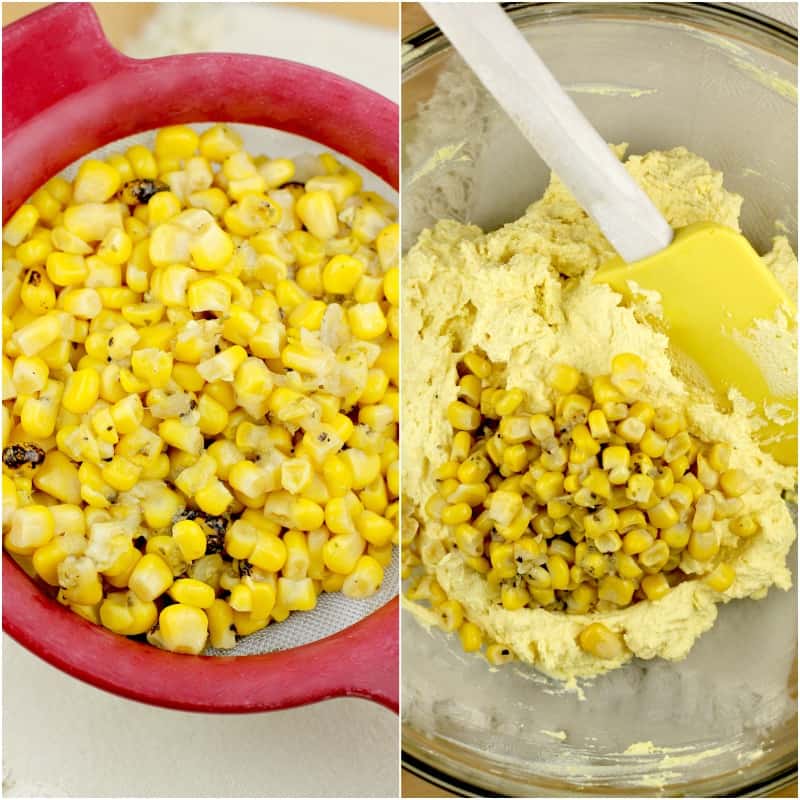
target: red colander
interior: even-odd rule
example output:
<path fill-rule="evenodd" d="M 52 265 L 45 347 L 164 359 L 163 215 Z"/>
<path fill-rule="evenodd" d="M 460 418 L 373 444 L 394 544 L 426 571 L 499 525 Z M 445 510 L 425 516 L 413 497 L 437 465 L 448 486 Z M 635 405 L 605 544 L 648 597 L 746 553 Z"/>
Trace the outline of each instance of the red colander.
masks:
<path fill-rule="evenodd" d="M 111 47 L 90 4 L 68 3 L 49 6 L 7 27 L 3 33 L 3 223 L 41 185 L 77 159 L 117 139 L 167 125 L 213 121 L 260 125 L 305 137 L 346 155 L 397 189 L 398 182 L 398 106 L 366 88 L 335 75 L 297 63 L 260 56 L 224 54 L 195 54 L 144 60 L 131 59 Z M 251 712 L 286 708 L 339 696 L 360 696 L 398 710 L 398 602 L 396 598 L 346 629 L 309 644 L 259 655 L 221 657 L 174 654 L 111 633 L 82 619 L 48 595 L 3 552 L 3 629 L 21 644 L 56 667 L 100 688 L 154 705 L 201 712 Z"/>

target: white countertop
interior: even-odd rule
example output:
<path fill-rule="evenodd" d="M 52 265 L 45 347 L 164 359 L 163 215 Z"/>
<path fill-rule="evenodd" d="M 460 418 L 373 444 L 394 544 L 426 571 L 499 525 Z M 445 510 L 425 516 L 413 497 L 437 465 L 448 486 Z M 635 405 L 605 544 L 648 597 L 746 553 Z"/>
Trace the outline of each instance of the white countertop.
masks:
<path fill-rule="evenodd" d="M 136 797 L 307 796 L 396 796 L 399 791 L 399 717 L 374 703 L 356 699 L 338 699 L 287 711 L 249 715 L 206 715 L 163 710 L 110 695 L 58 671 L 3 636 L 3 791 L 6 796 Z M 397 35 L 391 31 L 324 14 L 278 6 L 251 6 L 253 25 L 243 23 L 244 4 L 207 6 L 173 4 L 161 18 L 159 36 L 145 28 L 127 51 L 138 56 L 211 49 L 255 52 L 302 61 L 344 75 L 397 101 L 399 92 Z M 187 13 L 192 14 L 193 29 L 187 29 Z"/>

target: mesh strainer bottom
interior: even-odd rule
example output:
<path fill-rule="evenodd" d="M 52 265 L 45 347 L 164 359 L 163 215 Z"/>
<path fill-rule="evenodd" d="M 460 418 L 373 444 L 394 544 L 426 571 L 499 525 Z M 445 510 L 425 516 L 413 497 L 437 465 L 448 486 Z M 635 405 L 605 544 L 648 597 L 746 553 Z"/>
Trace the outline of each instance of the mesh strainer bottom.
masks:
<path fill-rule="evenodd" d="M 359 600 L 350 599 L 339 593 L 321 593 L 315 610 L 308 612 L 293 612 L 284 622 L 272 624 L 262 630 L 241 639 L 232 650 L 207 649 L 204 654 L 224 656 L 253 655 L 287 649 L 311 643 L 350 627 L 388 602 L 398 593 L 399 557 L 396 547 L 391 564 L 385 570 L 384 580 L 379 591 L 370 598 Z M 352 160 L 309 139 L 274 129 L 251 125 L 226 123 L 242 136 L 246 148 L 252 155 L 268 155 L 272 157 L 292 157 L 305 153 L 333 152 L 339 160 L 362 175 L 365 190 L 376 191 L 396 204 L 399 196 L 393 188 Z M 87 158 L 104 158 L 113 153 L 120 152 L 135 144 L 144 144 L 152 148 L 154 141 L 154 131 L 149 131 L 119 140 L 85 155 L 64 170 L 61 174 L 71 180 L 75 177 L 78 164 Z M 213 121 L 189 126 L 199 131 L 208 127 Z"/>

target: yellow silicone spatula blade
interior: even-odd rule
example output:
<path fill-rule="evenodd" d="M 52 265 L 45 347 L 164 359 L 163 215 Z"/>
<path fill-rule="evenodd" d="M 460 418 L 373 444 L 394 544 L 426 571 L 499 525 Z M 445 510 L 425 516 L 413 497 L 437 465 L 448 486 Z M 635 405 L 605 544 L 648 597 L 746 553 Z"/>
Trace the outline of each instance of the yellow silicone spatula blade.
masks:
<path fill-rule="evenodd" d="M 630 296 L 635 286 L 660 292 L 664 319 L 671 342 L 699 366 L 723 399 L 727 398 L 728 390 L 734 388 L 755 405 L 757 412 L 769 423 L 759 431 L 761 446 L 783 464 L 797 465 L 797 390 L 791 364 L 783 364 L 762 333 L 754 338 L 756 321 L 774 321 L 780 312 L 791 314 L 791 326 L 795 325 L 793 304 L 745 238 L 731 229 L 712 223 L 697 223 L 678 230 L 671 245 L 652 256 L 629 264 L 617 258 L 602 266 L 595 277 L 595 282 L 605 282 L 625 296 Z"/>

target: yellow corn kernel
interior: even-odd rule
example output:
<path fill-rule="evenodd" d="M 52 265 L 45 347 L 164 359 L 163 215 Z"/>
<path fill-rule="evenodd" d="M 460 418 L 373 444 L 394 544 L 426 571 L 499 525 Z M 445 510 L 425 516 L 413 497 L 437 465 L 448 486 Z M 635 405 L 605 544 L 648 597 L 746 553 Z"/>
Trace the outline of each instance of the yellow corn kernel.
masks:
<path fill-rule="evenodd" d="M 46 506 L 34 504 L 19 508 L 14 513 L 9 531 L 4 541 L 6 547 L 9 551 L 22 555 L 30 555 L 38 548 L 48 543 L 52 538 L 55 532 L 55 524 L 51 511 Z"/>
<path fill-rule="evenodd" d="M 747 514 L 734 518 L 729 524 L 729 529 L 736 535 L 744 538 L 752 536 L 759 532 L 761 527 L 755 516 L 751 514 Z"/>
<path fill-rule="evenodd" d="M 163 609 L 159 615 L 158 637 L 154 640 L 149 636 L 151 642 L 162 645 L 166 649 L 174 652 L 194 654 L 198 654 L 204 649 L 208 636 L 208 619 L 204 611 L 198 608 L 180 603 L 176 603 Z"/>
<path fill-rule="evenodd" d="M 52 435 L 56 426 L 57 411 L 63 389 L 62 385 L 56 381 L 48 379 L 44 389 L 40 392 L 38 398 L 30 397 L 24 401 L 20 417 L 21 427 L 27 435 L 35 439 L 46 439 Z"/>
<path fill-rule="evenodd" d="M 200 509 L 208 513 L 216 516 L 220 515 L 226 511 L 232 503 L 234 498 L 222 482 L 217 479 L 212 479 L 207 486 L 197 492 L 194 499 Z"/>
<path fill-rule="evenodd" d="M 46 363 L 39 357 L 29 357 L 21 355 L 15 359 L 13 367 L 13 381 L 19 394 L 33 394 L 40 391 L 45 387 L 49 374 L 49 369 Z"/>
<path fill-rule="evenodd" d="M 161 556 L 154 553 L 147 553 L 136 563 L 129 581 L 129 586 L 140 600 L 147 601 L 154 600 L 168 590 L 173 582 L 173 572 Z"/>
<path fill-rule="evenodd" d="M 733 585 L 736 576 L 735 569 L 728 563 L 722 562 L 715 567 L 711 572 L 704 576 L 703 582 L 717 592 L 721 593 L 726 591 Z"/>
<path fill-rule="evenodd" d="M 719 551 L 720 547 L 719 535 L 714 530 L 702 531 L 694 530 L 691 534 L 689 539 L 687 549 L 690 556 L 698 561 L 709 561 L 715 557 Z"/>
<path fill-rule="evenodd" d="M 236 637 L 233 626 L 234 618 L 233 610 L 225 600 L 215 599 L 211 606 L 206 610 L 209 632 L 209 643 L 211 647 L 218 649 L 230 649 L 236 646 Z"/>
<path fill-rule="evenodd" d="M 655 575 L 647 575 L 642 579 L 641 588 L 648 600 L 659 600 L 669 594 L 670 588 L 669 582 L 662 571 Z"/>
<path fill-rule="evenodd" d="M 740 497 L 751 488 L 752 482 L 743 470 L 739 469 L 728 469 L 721 473 L 719 481 L 720 487 L 727 497 Z"/>
<path fill-rule="evenodd" d="M 162 421 L 158 427 L 158 435 L 169 445 L 185 452 L 195 455 L 199 455 L 203 448 L 203 436 L 199 428 L 189 427 L 185 425 L 178 419 L 168 419 Z"/>
<path fill-rule="evenodd" d="M 581 631 L 578 637 L 578 643 L 582 650 L 598 658 L 606 660 L 616 660 L 622 658 L 627 652 L 622 636 L 618 633 L 612 631 L 601 623 L 592 623 Z"/>
<path fill-rule="evenodd" d="M 39 219 L 39 211 L 33 204 L 25 204 L 20 207 L 11 217 L 3 228 L 3 241 L 15 248 L 28 238 L 34 229 Z"/>
<path fill-rule="evenodd" d="M 633 593 L 636 586 L 633 581 L 617 577 L 618 576 L 608 575 L 600 580 L 598 586 L 598 595 L 599 599 L 611 602 L 620 607 L 624 607 L 629 605 L 632 599 Z"/>
<path fill-rule="evenodd" d="M 242 148 L 243 142 L 239 134 L 224 124 L 217 124 L 202 133 L 199 138 L 200 155 L 212 161 L 222 162 Z"/>
<path fill-rule="evenodd" d="M 611 374 L 610 378 L 615 387 L 627 396 L 633 395 L 643 387 L 646 379 L 645 364 L 638 355 L 631 353 L 621 353 L 613 357 L 611 364 Z"/>
<path fill-rule="evenodd" d="M 175 581 L 168 590 L 169 596 L 176 602 L 203 609 L 207 609 L 211 607 L 215 600 L 215 596 L 214 589 L 207 584 L 195 579 L 189 578 L 182 578 Z"/>
<path fill-rule="evenodd" d="M 119 172 L 110 165 L 99 160 L 89 159 L 79 165 L 77 174 L 73 184 L 73 202 L 79 204 L 90 203 L 104 203 L 114 195 L 120 186 L 121 180 Z"/>
<path fill-rule="evenodd" d="M 181 125 L 163 127 L 156 133 L 155 142 L 155 154 L 158 159 L 167 159 L 186 160 L 195 154 L 200 143 L 199 136 L 191 128 Z"/>
<path fill-rule="evenodd" d="M 172 528 L 172 535 L 179 547 L 183 556 L 187 562 L 193 561 L 198 559 L 205 555 L 207 542 L 206 535 L 198 523 L 192 520 L 185 519 L 175 523 Z"/>
<path fill-rule="evenodd" d="M 368 555 L 362 555 L 358 560 L 352 573 L 346 577 L 342 586 L 342 593 L 349 597 L 356 598 L 364 598 L 372 596 L 380 588 L 384 574 L 383 568 L 376 559 Z"/>
<path fill-rule="evenodd" d="M 100 377 L 94 369 L 81 369 L 72 373 L 67 380 L 62 398 L 62 405 L 68 410 L 77 414 L 86 413 L 98 400 L 100 388 Z"/>
<path fill-rule="evenodd" d="M 574 392 L 580 381 L 580 372 L 575 368 L 571 366 L 563 364 L 556 364 L 549 371 L 547 377 L 547 384 L 553 389 L 561 394 L 566 395 Z"/>
<path fill-rule="evenodd" d="M 23 355 L 32 356 L 41 353 L 41 357 L 47 362 L 43 351 L 57 339 L 63 336 L 63 325 L 67 318 L 61 312 L 53 311 L 42 316 L 37 317 L 21 327 L 17 327 L 10 340 L 19 350 Z M 8 343 L 5 350 L 8 352 Z"/>

